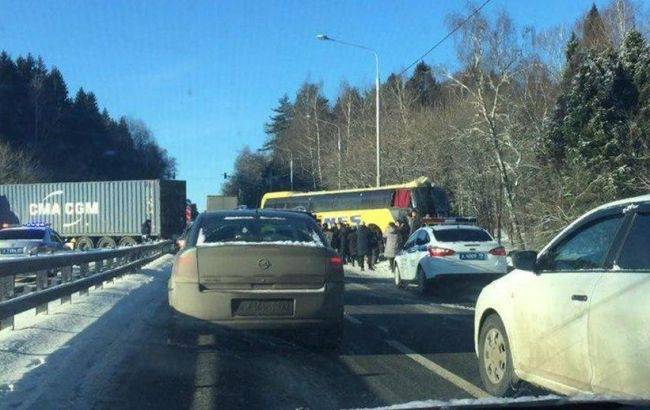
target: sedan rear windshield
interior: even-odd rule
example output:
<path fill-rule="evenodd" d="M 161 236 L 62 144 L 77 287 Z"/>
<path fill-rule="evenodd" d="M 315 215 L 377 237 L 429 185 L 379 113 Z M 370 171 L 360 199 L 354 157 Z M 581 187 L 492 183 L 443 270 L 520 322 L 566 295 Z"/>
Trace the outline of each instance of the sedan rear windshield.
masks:
<path fill-rule="evenodd" d="M 247 244 L 258 243 L 315 246 L 324 246 L 324 240 L 321 232 L 314 221 L 302 218 L 295 218 L 280 216 L 234 216 L 212 215 L 203 217 L 198 232 L 194 237 L 194 245 Z"/>
<path fill-rule="evenodd" d="M 441 242 L 482 242 L 493 241 L 493 239 L 486 231 L 475 229 L 454 229 L 434 230 L 435 239 Z"/>
<path fill-rule="evenodd" d="M 13 229 L 9 230 L 0 230 L 0 240 L 39 240 L 44 238 L 45 232 L 44 230 L 30 229 Z"/>

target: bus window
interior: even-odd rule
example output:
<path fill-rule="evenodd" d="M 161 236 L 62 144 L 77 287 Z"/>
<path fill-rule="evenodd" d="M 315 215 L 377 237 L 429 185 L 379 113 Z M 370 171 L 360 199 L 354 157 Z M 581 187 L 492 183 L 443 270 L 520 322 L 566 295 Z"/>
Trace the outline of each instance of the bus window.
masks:
<path fill-rule="evenodd" d="M 393 190 L 379 190 L 375 191 L 367 191 L 362 193 L 361 200 L 362 209 L 370 209 L 389 208 L 391 205 L 392 194 Z"/>
<path fill-rule="evenodd" d="M 271 199 L 267 199 L 264 205 L 265 208 L 273 208 L 282 209 L 286 208 L 286 205 L 287 199 L 279 198 L 269 198 Z"/>
<path fill-rule="evenodd" d="M 361 194 L 358 192 L 349 192 L 347 193 L 343 193 L 336 195 L 336 199 L 333 204 L 333 210 L 341 211 L 350 210 L 361 209 Z"/>
<path fill-rule="evenodd" d="M 413 200 L 415 207 L 420 215 L 424 216 L 428 215 L 433 217 L 436 216 L 447 216 L 449 212 L 449 205 L 447 195 L 443 188 L 436 187 L 420 187 L 412 190 Z"/>
<path fill-rule="evenodd" d="M 392 206 L 394 208 L 409 208 L 411 205 L 411 193 L 410 189 L 396 189 L 393 195 Z"/>
<path fill-rule="evenodd" d="M 324 212 L 329 211 L 334 209 L 334 199 L 332 195 L 324 194 L 326 195 L 314 195 L 311 199 L 311 210 L 314 212 Z"/>
<path fill-rule="evenodd" d="M 432 186 L 431 189 L 431 196 L 435 210 L 435 216 L 448 216 L 450 211 L 449 198 L 447 193 L 442 187 Z"/>

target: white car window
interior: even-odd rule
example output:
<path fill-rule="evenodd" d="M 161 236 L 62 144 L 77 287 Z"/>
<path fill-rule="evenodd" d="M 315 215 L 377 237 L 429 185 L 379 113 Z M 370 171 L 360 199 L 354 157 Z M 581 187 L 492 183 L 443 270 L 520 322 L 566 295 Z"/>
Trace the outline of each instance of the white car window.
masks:
<path fill-rule="evenodd" d="M 441 242 L 486 242 L 493 241 L 493 239 L 485 230 L 462 228 L 456 229 L 443 229 L 434 231 L 435 239 Z"/>
<path fill-rule="evenodd" d="M 419 245 L 429 244 L 430 238 L 426 230 L 421 230 L 417 232 L 417 236 L 416 243 Z"/>
<path fill-rule="evenodd" d="M 650 271 L 650 214 L 640 214 L 636 216 L 632 226 L 626 238 L 618 259 L 617 265 L 620 269 L 629 270 L 637 270 Z"/>
<path fill-rule="evenodd" d="M 559 271 L 571 271 L 597 269 L 601 267 L 622 220 L 622 215 L 615 215 L 596 220 L 580 227 L 557 245 L 550 249 L 541 259 L 542 270 Z"/>
<path fill-rule="evenodd" d="M 416 241 L 416 237 L 418 236 L 419 231 L 416 231 L 409 237 L 403 248 L 404 249 L 408 249 L 413 246 Z"/>

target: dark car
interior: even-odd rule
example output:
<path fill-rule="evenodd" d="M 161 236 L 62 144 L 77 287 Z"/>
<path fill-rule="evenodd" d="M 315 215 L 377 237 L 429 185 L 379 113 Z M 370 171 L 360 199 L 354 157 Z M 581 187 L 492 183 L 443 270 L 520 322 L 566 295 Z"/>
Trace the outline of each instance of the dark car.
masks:
<path fill-rule="evenodd" d="M 0 230 L 0 257 L 15 256 L 24 256 L 40 254 L 54 253 L 68 250 L 63 240 L 57 232 L 47 226 L 35 226 L 27 225 L 23 226 L 5 228 Z"/>
<path fill-rule="evenodd" d="M 341 258 L 328 246 L 325 238 L 316 221 L 308 215 L 299 212 L 266 210 L 225 211 L 201 214 L 192 226 L 185 246 L 176 257 L 169 283 L 169 304 L 178 316 L 238 329 L 312 329 L 323 335 L 319 340 L 329 347 L 338 345 L 342 336 L 344 278 Z"/>

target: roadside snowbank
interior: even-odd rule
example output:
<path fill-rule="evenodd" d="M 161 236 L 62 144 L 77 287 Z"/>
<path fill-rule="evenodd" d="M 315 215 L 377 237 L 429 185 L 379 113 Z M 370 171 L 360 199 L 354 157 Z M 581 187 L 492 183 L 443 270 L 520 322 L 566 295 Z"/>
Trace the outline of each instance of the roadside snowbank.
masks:
<path fill-rule="evenodd" d="M 36 316 L 33 309 L 16 316 L 14 330 L 7 329 L 0 332 L 0 397 L 13 391 L 16 383 L 27 373 L 47 362 L 49 356 L 61 349 L 66 349 L 69 341 L 80 334 L 131 292 L 151 282 L 153 278 L 149 271 L 159 271 L 171 263 L 172 255 L 165 255 L 143 267 L 144 272 L 126 275 L 112 283 L 105 284 L 103 288 L 91 290 L 87 296 L 72 295 L 71 303 L 61 305 L 57 302 L 50 303 L 49 313 Z M 121 329 L 112 329 L 117 333 Z"/>
<path fill-rule="evenodd" d="M 529 405 L 542 408 L 561 406 L 571 406 L 572 403 L 577 404 L 592 404 L 594 408 L 612 403 L 639 405 L 646 404 L 637 399 L 621 396 L 583 394 L 567 397 L 560 396 L 553 394 L 548 394 L 539 396 L 525 396 L 513 398 L 505 398 L 489 397 L 477 399 L 453 399 L 448 401 L 434 400 L 415 401 L 394 405 L 371 408 L 374 410 L 392 410 L 422 408 L 453 408 L 457 407 L 472 408 L 482 408 L 487 406 L 491 406 L 495 408 L 500 408 L 504 406 L 515 405 L 519 408 L 525 408 L 525 405 Z"/>

